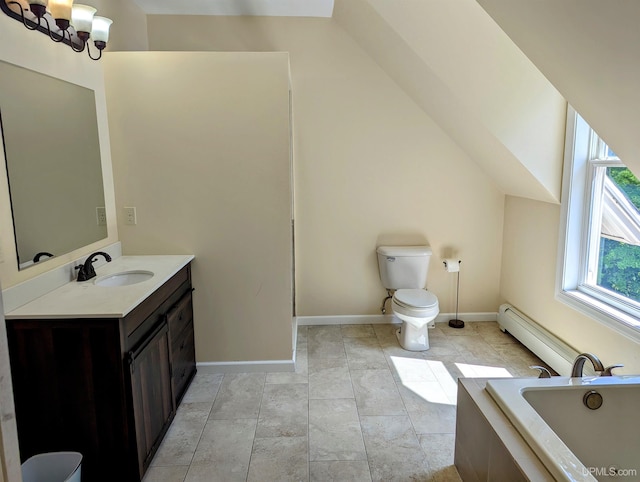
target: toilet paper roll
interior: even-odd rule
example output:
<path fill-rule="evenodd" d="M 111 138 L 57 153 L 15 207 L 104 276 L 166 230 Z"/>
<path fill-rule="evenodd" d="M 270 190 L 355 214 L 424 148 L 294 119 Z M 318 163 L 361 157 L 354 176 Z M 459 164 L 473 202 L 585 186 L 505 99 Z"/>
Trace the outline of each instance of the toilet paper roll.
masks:
<path fill-rule="evenodd" d="M 448 258 L 444 260 L 445 270 L 448 272 L 459 272 L 460 270 L 460 260 L 452 258 Z"/>

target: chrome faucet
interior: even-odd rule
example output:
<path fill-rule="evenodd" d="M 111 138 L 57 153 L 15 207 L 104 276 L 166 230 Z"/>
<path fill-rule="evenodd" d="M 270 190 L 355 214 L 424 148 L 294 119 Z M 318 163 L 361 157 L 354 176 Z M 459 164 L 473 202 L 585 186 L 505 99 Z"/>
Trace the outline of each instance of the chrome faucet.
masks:
<path fill-rule="evenodd" d="M 578 355 L 574 361 L 571 374 L 571 377 L 583 377 L 583 368 L 586 361 L 589 360 L 593 366 L 594 370 L 601 373 L 605 371 L 605 369 L 602 363 L 598 358 L 598 357 L 590 353 L 583 353 Z"/>
<path fill-rule="evenodd" d="M 531 369 L 535 369 L 539 370 L 539 374 L 538 378 L 551 378 L 551 373 L 548 368 L 541 366 L 536 365 L 528 367 Z"/>
<path fill-rule="evenodd" d="M 86 260 L 84 264 L 79 265 L 74 268 L 78 270 L 77 281 L 79 282 L 86 281 L 95 277 L 96 277 L 96 273 L 92 263 L 98 259 L 93 257 L 100 255 L 104 257 L 107 262 L 111 262 L 112 260 L 111 256 L 105 252 L 95 252 L 90 255 Z"/>
<path fill-rule="evenodd" d="M 605 368 L 605 369 L 601 376 L 614 376 L 614 373 L 613 375 L 612 370 L 616 368 L 621 368 L 625 366 L 622 364 L 615 364 L 613 365 Z"/>

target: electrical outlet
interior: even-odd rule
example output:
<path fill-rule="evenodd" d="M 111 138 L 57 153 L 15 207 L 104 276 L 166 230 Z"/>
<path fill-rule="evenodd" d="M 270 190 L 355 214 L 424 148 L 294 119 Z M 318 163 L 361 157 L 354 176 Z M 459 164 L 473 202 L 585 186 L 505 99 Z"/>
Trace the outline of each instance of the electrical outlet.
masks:
<path fill-rule="evenodd" d="M 100 226 L 106 226 L 107 222 L 106 213 L 106 208 L 104 207 L 96 207 L 96 211 L 97 225 Z"/>
<path fill-rule="evenodd" d="M 128 225 L 137 225 L 136 208 L 134 207 L 124 207 L 125 213 L 125 224 Z"/>

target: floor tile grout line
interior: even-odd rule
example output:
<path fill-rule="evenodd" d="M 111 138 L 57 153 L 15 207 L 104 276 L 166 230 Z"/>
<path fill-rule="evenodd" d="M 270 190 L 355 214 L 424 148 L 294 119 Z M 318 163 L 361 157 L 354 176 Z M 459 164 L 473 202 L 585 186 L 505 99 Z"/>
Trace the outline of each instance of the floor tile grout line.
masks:
<path fill-rule="evenodd" d="M 191 456 L 189 464 L 186 472 L 182 481 L 185 482 L 189 472 L 193 464 L 193 460 L 197 451 L 199 445 L 202 439 L 203 434 L 212 412 L 215 401 L 221 387 L 225 377 L 224 374 L 212 401 L 211 407 L 208 412 L 207 417 L 203 425 L 198 438 L 198 442 L 195 444 L 195 448 L 193 453 Z"/>
<path fill-rule="evenodd" d="M 347 359 L 347 364 L 349 376 L 350 381 L 354 395 L 354 402 L 358 419 L 358 423 L 360 427 L 360 433 L 365 453 L 367 465 L 369 469 L 369 474 L 372 481 L 374 476 L 368 453 L 367 446 L 364 436 L 364 432 L 362 424 L 362 420 L 358 406 L 356 395 L 356 391 L 353 385 L 353 380 L 351 374 L 351 369 Z"/>
<path fill-rule="evenodd" d="M 309 364 L 308 345 L 307 346 L 307 406 L 307 476 L 307 480 L 311 481 L 311 458 L 310 435 L 311 423 L 310 412 L 311 398 L 309 372 Z M 306 339 L 308 344 L 308 330 L 307 328 L 307 337 Z"/>
<path fill-rule="evenodd" d="M 264 397 L 264 390 L 265 390 L 267 374 L 264 372 L 264 380 L 262 384 L 262 392 L 260 398 L 260 404 L 258 410 L 256 418 L 256 423 L 253 438 L 252 447 L 247 466 L 247 473 L 245 478 L 245 482 L 248 482 L 251 466 L 251 460 L 252 462 L 257 437 L 256 437 L 258 426 L 260 419 L 260 413 L 262 408 L 262 404 Z"/>
<path fill-rule="evenodd" d="M 413 421 L 411 417 L 405 401 L 402 395 L 398 386 L 398 381 L 393 375 L 393 367 L 389 366 L 391 372 L 393 381 L 402 403 L 405 411 L 406 417 L 410 424 L 415 438 L 420 448 L 421 452 L 423 456 L 423 462 L 427 465 L 429 472 L 430 478 L 432 473 L 431 466 L 428 459 L 428 455 L 422 446 L 419 436 L 417 432 Z M 389 365 L 389 359 L 387 359 L 387 364 Z"/>

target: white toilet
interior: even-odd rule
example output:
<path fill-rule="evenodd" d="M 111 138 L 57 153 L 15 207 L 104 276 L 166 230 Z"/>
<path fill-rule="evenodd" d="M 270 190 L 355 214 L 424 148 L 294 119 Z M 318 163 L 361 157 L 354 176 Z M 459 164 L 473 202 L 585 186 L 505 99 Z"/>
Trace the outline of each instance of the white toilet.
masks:
<path fill-rule="evenodd" d="M 425 289 L 430 259 L 432 252 L 429 246 L 378 246 L 377 252 L 380 276 L 383 285 L 389 292 L 393 291 L 391 305 L 393 313 L 402 321 L 402 326 L 396 332 L 400 345 L 406 350 L 415 351 L 423 351 L 429 349 L 428 332 L 428 324 L 436 318 L 439 313 L 439 306 L 437 297 Z"/>

